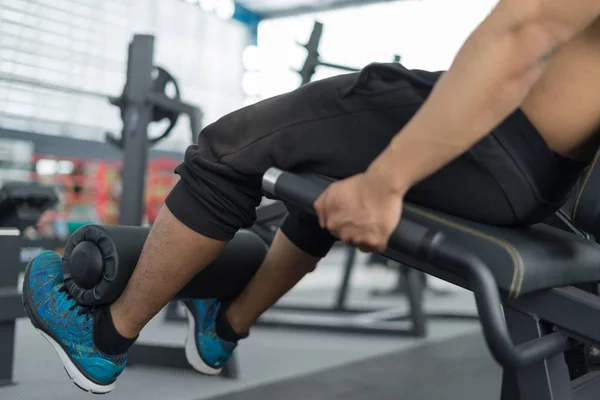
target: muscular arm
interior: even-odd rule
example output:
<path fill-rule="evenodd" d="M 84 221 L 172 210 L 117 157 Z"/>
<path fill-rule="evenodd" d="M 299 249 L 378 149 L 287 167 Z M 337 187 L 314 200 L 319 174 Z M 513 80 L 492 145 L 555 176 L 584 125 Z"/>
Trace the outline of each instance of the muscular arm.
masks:
<path fill-rule="evenodd" d="M 519 106 L 543 71 L 554 51 L 595 20 L 600 12 L 600 0 L 501 0 L 495 9 L 469 37 L 457 55 L 449 71 L 441 78 L 420 110 L 393 140 L 386 150 L 370 165 L 368 173 L 379 178 L 397 192 L 404 192 L 466 151 L 489 132 Z"/>

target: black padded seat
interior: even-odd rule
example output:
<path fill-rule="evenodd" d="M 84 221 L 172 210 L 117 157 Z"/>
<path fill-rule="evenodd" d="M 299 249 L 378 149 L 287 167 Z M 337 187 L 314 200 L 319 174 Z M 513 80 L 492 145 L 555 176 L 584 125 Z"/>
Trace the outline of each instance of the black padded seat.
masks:
<path fill-rule="evenodd" d="M 600 149 L 596 154 L 590 166 L 587 170 L 578 193 L 572 213 L 572 220 L 577 227 L 598 238 L 600 235 L 600 168 L 598 168 L 600 157 Z"/>
<path fill-rule="evenodd" d="M 600 281 L 600 245 L 571 233 L 545 225 L 538 225 L 526 228 L 509 228 L 486 225 L 462 219 L 421 207 L 408 204 L 404 206 L 403 217 L 445 234 L 445 236 L 480 258 L 489 268 L 497 281 L 499 288 L 511 298 L 517 298 L 525 294 L 540 290 L 580 283 Z"/>

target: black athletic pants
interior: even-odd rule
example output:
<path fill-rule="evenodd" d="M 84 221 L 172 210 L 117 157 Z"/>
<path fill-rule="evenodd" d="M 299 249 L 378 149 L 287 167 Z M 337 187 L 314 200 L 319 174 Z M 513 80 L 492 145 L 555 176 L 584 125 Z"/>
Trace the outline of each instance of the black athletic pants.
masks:
<path fill-rule="evenodd" d="M 333 178 L 344 178 L 364 171 L 421 106 L 441 73 L 409 70 L 398 64 L 372 64 L 359 73 L 344 75 L 308 84 L 292 92 L 269 99 L 229 114 L 204 129 L 199 136 L 198 144 L 187 148 L 184 161 L 175 171 L 182 177 L 166 200 L 166 204 L 175 217 L 200 234 L 219 240 L 230 240 L 238 229 L 250 227 L 256 219 L 255 209 L 262 199 L 261 176 L 270 167 L 275 166 L 284 170 L 316 172 Z M 484 223 L 504 225 L 528 224 L 542 221 L 564 203 L 582 168 L 579 164 L 554 154 L 523 113 L 518 109 L 492 132 L 465 154 L 416 186 L 407 195 L 406 200 L 447 213 Z M 335 240 L 329 233 L 321 229 L 316 218 L 292 209 L 281 228 L 288 238 L 303 250 L 316 256 L 325 256 Z"/>

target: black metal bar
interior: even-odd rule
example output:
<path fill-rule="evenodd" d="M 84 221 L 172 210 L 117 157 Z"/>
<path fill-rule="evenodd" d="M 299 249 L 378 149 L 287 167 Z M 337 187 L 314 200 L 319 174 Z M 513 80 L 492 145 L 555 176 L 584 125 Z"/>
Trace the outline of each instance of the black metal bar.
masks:
<path fill-rule="evenodd" d="M 197 107 L 190 104 L 185 103 L 180 100 L 167 97 L 164 93 L 156 92 L 150 92 L 147 97 L 147 99 L 150 104 L 158 106 L 164 109 L 188 114 L 199 111 Z"/>
<path fill-rule="evenodd" d="M 426 336 L 426 316 L 424 312 L 423 300 L 424 288 L 423 282 L 421 278 L 422 274 L 421 272 L 415 269 L 410 268 L 403 274 L 406 282 L 406 288 L 410 311 L 410 315 L 412 320 L 414 332 L 419 336 L 422 337 Z"/>
<path fill-rule="evenodd" d="M 302 79 L 301 85 L 305 85 L 311 81 L 317 67 L 321 66 L 349 72 L 359 72 L 361 68 L 354 67 L 340 64 L 322 61 L 318 50 L 323 31 L 323 24 L 317 21 L 315 21 L 311 36 L 306 44 L 297 43 L 304 47 L 307 51 L 307 56 L 303 66 L 298 72 Z M 394 62 L 400 62 L 402 56 L 396 55 L 394 57 Z"/>
<path fill-rule="evenodd" d="M 534 364 L 563 351 L 568 347 L 566 337 L 558 333 L 553 333 L 539 338 L 534 341 L 523 343 L 517 346 L 513 344 L 505 324 L 504 316 L 500 307 L 501 301 L 496 282 L 492 274 L 485 264 L 478 258 L 467 253 L 463 249 L 453 246 L 449 242 L 443 243 L 439 240 L 437 249 L 434 249 L 431 259 L 433 264 L 442 265 L 447 268 L 464 269 L 469 277 L 476 300 L 479 315 L 484 334 L 489 347 L 496 360 L 505 367 L 520 368 Z"/>
<path fill-rule="evenodd" d="M 532 314 L 569 332 L 580 339 L 600 344 L 600 331 L 597 324 L 600 319 L 600 297 L 577 288 L 571 287 L 555 288 L 540 292 L 530 296 L 526 296 L 512 301 L 511 306 Z"/>
<path fill-rule="evenodd" d="M 24 317 L 25 313 L 20 292 L 16 288 L 17 284 L 17 280 L 15 276 L 14 283 L 14 288 L 0 287 L 0 323 L 4 323 L 13 321 L 16 319 Z"/>
<path fill-rule="evenodd" d="M 0 268 L 0 387 L 15 384 L 14 379 L 14 369 L 13 371 L 16 331 L 16 319 L 24 316 L 24 310 L 22 304 L 20 293 L 17 291 L 18 279 L 20 271 L 18 268 L 19 262 L 19 251 L 21 242 L 20 231 L 14 228 L 2 227 L 0 230 L 0 253 L 2 256 L 2 265 Z M 2 223 L 5 225 L 15 222 L 12 215 L 2 215 Z"/>
<path fill-rule="evenodd" d="M 178 99 L 172 99 L 168 97 L 163 93 L 151 92 L 148 96 L 149 103 L 167 110 L 174 111 L 174 112 L 187 114 L 189 117 L 192 140 L 193 143 L 196 143 L 198 134 L 200 133 L 203 117 L 203 113 L 197 106 L 183 102 Z"/>
<path fill-rule="evenodd" d="M 503 371 L 502 379 L 501 392 L 500 400 L 523 400 L 519 392 L 519 387 L 518 382 L 517 375 L 515 371 L 511 369 L 505 368 Z"/>
<path fill-rule="evenodd" d="M 334 309 L 335 311 L 344 310 L 346 307 L 346 301 L 349 289 L 351 277 L 355 266 L 356 256 L 357 252 L 355 248 L 348 246 L 346 250 L 347 258 L 344 267 L 343 271 L 343 275 L 340 286 L 338 289 Z"/>
<path fill-rule="evenodd" d="M 341 70 L 351 72 L 356 72 L 360 71 L 360 68 L 358 68 L 337 64 L 321 61 L 319 61 L 319 65 L 322 66 Z"/>
<path fill-rule="evenodd" d="M 503 387 L 502 400 L 525 400 L 530 399 L 543 400 L 568 399 L 571 392 L 571 383 L 568 370 L 562 352 L 520 369 L 505 368 L 505 381 Z M 504 310 L 507 326 L 510 331 L 512 341 L 519 345 L 544 338 L 549 333 L 549 329 L 536 318 L 505 306 Z M 516 388 L 516 392 L 508 392 L 508 387 Z M 511 380 L 513 385 L 507 385 Z"/>
<path fill-rule="evenodd" d="M 0 354 L 2 355 L 0 359 L 0 387 L 14 384 L 13 377 L 14 350 L 15 338 L 15 329 L 16 331 L 15 320 L 12 321 L 0 322 Z"/>
<path fill-rule="evenodd" d="M 146 102 L 152 86 L 153 57 L 154 37 L 149 35 L 135 35 L 129 49 L 129 59 L 127 73 L 127 83 L 123 95 L 125 102 L 123 117 L 123 148 L 122 189 L 119 214 L 119 225 L 141 226 L 143 220 L 145 187 L 149 140 L 147 133 L 148 126 L 152 119 L 152 107 Z"/>

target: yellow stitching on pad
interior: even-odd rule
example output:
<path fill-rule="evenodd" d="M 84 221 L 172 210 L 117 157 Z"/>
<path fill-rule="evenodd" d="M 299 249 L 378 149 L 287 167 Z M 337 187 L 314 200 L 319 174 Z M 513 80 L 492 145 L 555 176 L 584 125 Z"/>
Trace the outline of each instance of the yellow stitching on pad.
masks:
<path fill-rule="evenodd" d="M 579 205 L 584 191 L 593 172 L 597 165 L 598 161 L 600 158 L 600 148 L 596 153 L 594 158 L 585 177 L 577 197 L 574 208 L 573 207 L 572 220 L 574 221 L 576 217 L 577 213 L 579 209 Z"/>
<path fill-rule="evenodd" d="M 515 299 L 519 297 L 522 289 L 524 278 L 524 263 L 520 254 L 516 248 L 509 243 L 502 240 L 467 227 L 443 218 L 405 204 L 404 208 L 427 218 L 435 220 L 443 224 L 450 226 L 468 233 L 501 246 L 508 252 L 513 262 L 513 276 L 509 293 L 509 298 Z M 316 173 L 316 175 L 334 182 L 337 180 L 322 174 Z M 596 157 L 600 156 L 600 149 Z"/>
<path fill-rule="evenodd" d="M 521 292 L 524 279 L 524 263 L 522 258 L 517 249 L 509 243 L 502 240 L 465 226 L 416 208 L 406 205 L 403 207 L 410 211 L 454 228 L 499 245 L 505 249 L 509 254 L 513 262 L 513 277 L 509 293 L 509 298 L 515 299 L 519 297 Z"/>

